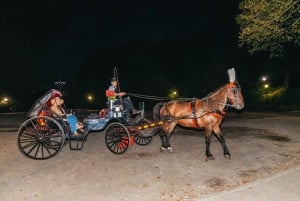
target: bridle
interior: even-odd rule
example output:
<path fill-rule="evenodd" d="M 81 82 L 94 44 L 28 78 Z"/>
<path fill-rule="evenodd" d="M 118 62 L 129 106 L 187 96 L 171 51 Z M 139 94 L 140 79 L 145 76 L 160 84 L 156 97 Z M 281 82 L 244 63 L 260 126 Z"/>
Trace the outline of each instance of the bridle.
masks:
<path fill-rule="evenodd" d="M 208 99 L 212 97 L 217 95 L 218 94 L 214 94 L 210 96 L 203 98 L 206 99 L 207 104 L 209 107 L 209 102 L 211 102 L 215 104 L 222 105 L 228 108 L 228 107 L 235 108 L 236 103 L 240 103 L 241 101 L 239 97 L 237 95 L 240 91 L 241 93 L 241 87 L 238 85 L 233 83 L 229 83 L 228 85 L 227 83 L 227 95 L 226 93 L 227 100 L 225 100 L 225 102 L 214 101 L 212 100 L 208 101 Z M 230 98 L 229 95 L 231 93 L 233 93 L 234 97 L 235 98 Z"/>
<path fill-rule="evenodd" d="M 236 95 L 241 92 L 241 87 L 236 85 L 237 84 L 230 84 L 232 83 L 228 84 L 227 89 L 227 98 L 229 103 L 229 105 L 226 101 L 225 106 L 235 108 L 235 105 L 237 105 L 242 102 L 241 101 L 239 97 Z M 232 98 L 228 95 L 231 93 L 232 93 L 234 97 L 235 98 Z"/>

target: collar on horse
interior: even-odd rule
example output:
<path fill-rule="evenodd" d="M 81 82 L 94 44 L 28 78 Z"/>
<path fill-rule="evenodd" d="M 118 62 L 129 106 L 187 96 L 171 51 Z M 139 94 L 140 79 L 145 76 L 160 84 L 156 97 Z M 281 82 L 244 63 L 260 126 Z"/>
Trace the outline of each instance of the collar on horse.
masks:
<path fill-rule="evenodd" d="M 196 109 L 198 106 L 199 101 L 198 99 L 194 99 L 190 102 L 189 107 L 189 112 L 191 112 L 193 118 L 191 118 L 193 126 L 197 129 L 201 128 L 201 127 L 198 123 L 199 116 L 196 111 Z M 224 118 L 224 117 L 226 113 L 223 111 L 216 110 L 214 111 L 208 111 L 208 112 L 204 114 L 207 115 L 211 115 L 215 116 L 219 118 Z"/>

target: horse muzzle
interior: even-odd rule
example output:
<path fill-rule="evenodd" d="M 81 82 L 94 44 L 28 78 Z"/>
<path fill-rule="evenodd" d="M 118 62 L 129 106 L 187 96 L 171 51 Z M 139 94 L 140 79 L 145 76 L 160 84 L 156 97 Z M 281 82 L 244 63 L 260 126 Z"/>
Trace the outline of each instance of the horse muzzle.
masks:
<path fill-rule="evenodd" d="M 238 110 L 242 110 L 244 108 L 244 104 L 242 103 L 237 103 L 235 106 L 236 109 Z"/>

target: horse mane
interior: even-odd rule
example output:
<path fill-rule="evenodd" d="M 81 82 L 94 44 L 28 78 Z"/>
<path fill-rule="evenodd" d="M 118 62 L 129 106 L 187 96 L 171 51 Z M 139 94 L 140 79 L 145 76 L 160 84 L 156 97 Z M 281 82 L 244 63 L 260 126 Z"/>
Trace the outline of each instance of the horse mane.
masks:
<path fill-rule="evenodd" d="M 213 95 L 222 89 L 224 86 L 221 86 L 211 92 L 207 95 L 203 98 L 207 98 Z"/>

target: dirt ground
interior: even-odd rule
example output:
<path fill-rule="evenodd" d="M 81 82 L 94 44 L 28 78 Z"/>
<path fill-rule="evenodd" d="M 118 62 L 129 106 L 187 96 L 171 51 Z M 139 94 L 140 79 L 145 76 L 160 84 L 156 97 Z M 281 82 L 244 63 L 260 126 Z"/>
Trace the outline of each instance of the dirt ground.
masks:
<path fill-rule="evenodd" d="M 212 137 L 211 150 L 215 157 L 215 161 L 206 161 L 204 153 L 205 147 L 203 132 L 199 131 L 177 128 L 171 140 L 175 153 L 163 153 L 159 152 L 160 142 L 159 136 L 155 136 L 153 142 L 146 146 L 133 145 L 124 155 L 113 155 L 106 147 L 104 141 L 104 133 L 99 132 L 91 133 L 82 151 L 70 151 L 67 145 L 56 157 L 43 161 L 36 161 L 25 157 L 16 149 L 16 129 L 25 118 L 21 115 L 0 115 L 0 194 L 1 200 L 8 201 L 24 200 L 33 201 L 37 200 L 48 201 L 52 200 L 61 201 L 91 201 L 95 200 L 112 201 L 171 201 L 194 200 L 208 194 L 233 188 L 261 178 L 266 177 L 300 163 L 300 116 L 253 113 L 236 114 L 231 113 L 225 119 L 222 128 L 229 149 L 232 155 L 232 159 L 228 160 L 223 157 L 221 146 L 216 138 Z"/>

